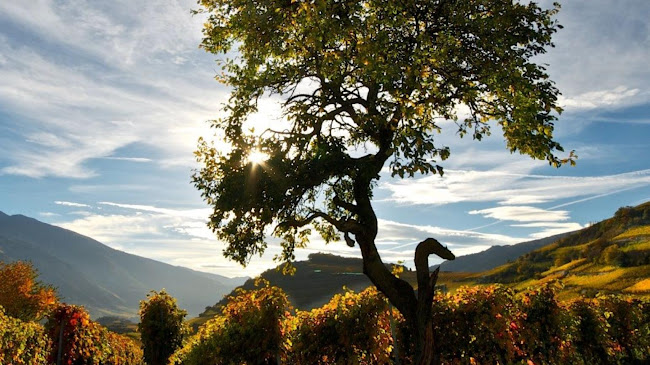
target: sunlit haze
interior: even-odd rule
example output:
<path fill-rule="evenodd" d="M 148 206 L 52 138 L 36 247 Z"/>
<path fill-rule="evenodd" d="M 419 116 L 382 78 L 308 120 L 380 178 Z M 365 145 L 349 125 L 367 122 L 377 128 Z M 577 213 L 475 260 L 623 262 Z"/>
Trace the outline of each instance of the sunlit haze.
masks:
<path fill-rule="evenodd" d="M 269 155 L 263 152 L 256 150 L 257 151 L 252 151 L 249 155 L 247 159 L 250 162 L 254 164 L 260 164 L 268 160 L 269 156 Z"/>

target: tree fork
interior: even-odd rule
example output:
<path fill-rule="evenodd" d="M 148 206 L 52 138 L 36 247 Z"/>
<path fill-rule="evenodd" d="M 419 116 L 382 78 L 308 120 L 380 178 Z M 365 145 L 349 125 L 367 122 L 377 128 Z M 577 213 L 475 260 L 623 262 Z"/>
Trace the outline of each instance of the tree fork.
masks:
<path fill-rule="evenodd" d="M 440 257 L 447 260 L 454 260 L 455 257 L 452 252 L 442 245 L 436 240 L 432 238 L 429 238 L 419 243 L 415 251 L 415 262 L 418 285 L 418 295 L 416 309 L 415 323 L 411 323 L 411 328 L 416 329 L 415 334 L 415 354 L 416 364 L 421 365 L 430 365 L 439 363 L 439 356 L 434 350 L 434 333 L 432 313 L 431 309 L 435 292 L 435 286 L 437 281 L 440 268 L 439 267 L 432 273 L 429 272 L 428 258 L 431 254 L 435 254 Z"/>

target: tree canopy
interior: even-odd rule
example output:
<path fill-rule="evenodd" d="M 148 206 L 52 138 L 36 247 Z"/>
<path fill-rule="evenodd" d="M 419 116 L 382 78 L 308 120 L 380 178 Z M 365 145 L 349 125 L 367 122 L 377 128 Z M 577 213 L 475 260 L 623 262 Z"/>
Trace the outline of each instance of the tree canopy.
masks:
<path fill-rule="evenodd" d="M 570 160 L 561 160 L 555 153 L 564 149 L 553 139 L 554 122 L 561 109 L 557 103 L 558 91 L 543 68 L 530 60 L 551 45 L 551 36 L 560 27 L 553 18 L 560 5 L 544 11 L 538 5 L 499 0 L 408 0 L 399 2 L 380 0 L 262 0 L 201 0 L 202 11 L 209 14 L 201 47 L 210 52 L 236 55 L 224 61 L 222 80 L 234 89 L 226 108 L 227 116 L 212 122 L 233 149 L 225 152 L 202 140 L 197 156 L 205 165 L 192 178 L 214 210 L 209 224 L 228 245 L 224 255 L 242 263 L 265 250 L 265 229 L 275 224 L 273 233 L 283 239 L 283 260 L 293 259 L 293 250 L 306 244 L 310 233 L 305 227 L 311 222 L 327 241 L 337 238 L 336 231 L 353 234 L 368 223 L 359 212 L 366 208 L 381 170 L 387 163 L 393 177 L 444 172 L 440 163 L 450 156 L 450 148 L 436 138 L 442 121 L 453 120 L 459 136 L 469 135 L 478 140 L 491 133 L 491 125 L 499 124 L 510 152 L 518 151 L 557 166 Z M 257 110 L 258 100 L 271 93 L 283 97 L 282 110 L 290 126 L 270 127 L 255 135 L 245 130 L 246 119 Z M 246 158 L 257 150 L 268 154 L 270 159 L 259 165 Z"/>
<path fill-rule="evenodd" d="M 50 285 L 42 283 L 38 278 L 38 273 L 31 263 L 22 261 L 17 261 L 10 263 L 0 262 L 0 307 L 3 307 L 7 315 L 17 318 L 23 321 L 37 321 L 57 306 L 58 296 L 54 287 Z"/>

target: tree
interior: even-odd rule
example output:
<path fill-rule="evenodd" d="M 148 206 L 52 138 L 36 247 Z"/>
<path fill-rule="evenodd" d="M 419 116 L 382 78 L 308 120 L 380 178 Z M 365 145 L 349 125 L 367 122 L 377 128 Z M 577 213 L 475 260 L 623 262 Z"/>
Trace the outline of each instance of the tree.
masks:
<path fill-rule="evenodd" d="M 553 18 L 560 6 L 545 10 L 534 4 L 497 0 L 257 0 L 201 0 L 201 13 L 208 14 L 202 47 L 210 53 L 236 52 L 222 64 L 223 74 L 218 78 L 233 88 L 224 117 L 211 123 L 228 145 L 227 150 L 201 139 L 196 154 L 202 166 L 193 176 L 193 182 L 213 210 L 208 225 L 227 245 L 223 255 L 244 265 L 267 248 L 267 227 L 281 240 L 283 251 L 277 258 L 282 261 L 294 260 L 294 249 L 306 246 L 313 228 L 329 243 L 343 237 L 348 246 L 358 245 L 364 260 L 364 273 L 401 313 L 415 333 L 417 360 L 421 365 L 433 362 L 433 329 L 430 312 L 437 272 L 429 273 L 427 261 L 431 253 L 452 260 L 454 255 L 432 237 L 419 243 L 415 253 L 418 282 L 417 294 L 410 284 L 392 274 L 383 263 L 374 241 L 379 228 L 372 204 L 373 189 L 386 165 L 393 176 L 412 177 L 416 174 L 444 174 L 438 162 L 449 158 L 450 148 L 436 139 L 444 120 L 453 120 L 461 137 L 469 134 L 477 141 L 489 134 L 494 123 L 502 130 L 509 150 L 547 161 L 555 167 L 574 160 L 573 152 L 564 160 L 555 155 L 564 149 L 553 139 L 554 124 L 561 109 L 557 104 L 558 91 L 543 68 L 530 60 L 552 45 L 551 36 L 560 27 Z M 267 95 L 280 96 L 286 123 L 277 123 L 258 134 L 247 132 L 246 119 L 257 110 L 258 100 Z M 257 161 L 260 154 L 269 156 L 264 162 Z"/>
<path fill-rule="evenodd" d="M 140 322 L 138 325 L 138 331 L 140 332 L 145 362 L 150 365 L 166 365 L 171 355 L 182 345 L 182 341 L 184 337 L 188 332 L 183 320 L 187 312 L 178 307 L 175 298 L 171 296 L 164 289 L 159 292 L 153 291 L 146 295 L 148 299 L 140 302 Z"/>
<path fill-rule="evenodd" d="M 24 321 L 37 321 L 55 307 L 58 301 L 56 290 L 51 286 L 45 284 L 38 280 L 38 273 L 31 263 L 22 261 L 16 261 L 16 262 L 6 264 L 0 261 L 0 306 L 4 308 L 6 314 Z"/>

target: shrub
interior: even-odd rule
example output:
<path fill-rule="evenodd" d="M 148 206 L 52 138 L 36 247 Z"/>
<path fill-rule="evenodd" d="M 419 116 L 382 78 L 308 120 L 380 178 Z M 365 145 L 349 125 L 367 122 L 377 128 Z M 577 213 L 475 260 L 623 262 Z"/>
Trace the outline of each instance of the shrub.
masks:
<path fill-rule="evenodd" d="M 140 302 L 140 308 L 139 312 L 141 320 L 138 326 L 138 331 L 140 332 L 145 362 L 150 365 L 166 365 L 170 356 L 179 348 L 181 347 L 184 336 L 188 333 L 187 327 L 183 324 L 183 320 L 187 313 L 186 311 L 178 308 L 176 300 L 163 289 L 158 293 L 154 291 L 147 295 L 148 299 Z"/>
<path fill-rule="evenodd" d="M 523 293 L 520 297 L 521 329 L 517 337 L 526 360 L 530 360 L 535 364 L 547 364 L 570 363 L 575 359 L 574 348 L 572 344 L 573 334 L 576 330 L 575 323 L 566 309 L 556 300 L 556 287 L 550 284 L 540 288 Z"/>
<path fill-rule="evenodd" d="M 342 295 L 335 295 L 328 304 L 308 312 L 301 311 L 296 314 L 294 329 L 291 333 L 290 340 L 291 346 L 289 354 L 289 363 L 298 364 L 386 364 L 390 363 L 393 344 L 390 327 L 390 318 L 386 299 L 374 288 L 369 288 L 359 294 L 349 291 Z"/>
<path fill-rule="evenodd" d="M 235 295 L 230 297 L 228 302 L 222 310 L 222 314 L 206 322 L 199 330 L 197 334 L 188 339 L 184 347 L 175 353 L 170 359 L 171 364 L 197 365 L 246 364 L 276 364 L 278 357 L 284 356 L 287 319 L 290 315 L 289 301 L 285 293 L 277 287 L 269 287 L 268 282 L 266 287 L 250 291 L 239 289 Z"/>
<path fill-rule="evenodd" d="M 0 364 L 27 365 L 43 365 L 48 364 L 47 356 L 49 345 L 48 337 L 45 335 L 43 327 L 37 323 L 33 322 L 25 322 L 5 314 L 4 310 L 0 305 Z"/>
<path fill-rule="evenodd" d="M 142 364 L 142 353 L 133 341 L 125 337 L 112 333 L 97 323 L 90 320 L 88 313 L 82 307 L 63 304 L 56 308 L 50 315 L 45 327 L 47 333 L 51 340 L 51 344 L 48 359 L 50 363 L 56 363 L 60 352 L 62 363 L 70 365 L 137 365 Z"/>
<path fill-rule="evenodd" d="M 595 304 L 598 306 L 598 312 L 603 314 L 607 322 L 607 332 L 610 339 L 612 348 L 610 352 L 617 362 L 622 363 L 639 363 L 650 360 L 650 323 L 645 316 L 650 308 L 639 300 L 611 295 L 609 296 L 599 297 Z"/>
<path fill-rule="evenodd" d="M 575 348 L 580 357 L 585 364 L 613 364 L 614 362 L 610 352 L 613 344 L 610 339 L 607 333 L 607 321 L 603 314 L 598 312 L 598 309 L 593 300 L 586 299 L 582 300 L 578 300 L 571 304 L 569 308 L 572 316 L 577 323 L 577 327 L 575 333 Z"/>
<path fill-rule="evenodd" d="M 461 288 L 453 295 L 438 295 L 434 300 L 434 308 L 435 348 L 443 362 L 456 362 L 499 363 L 503 364 L 512 363 L 514 359 L 521 357 L 522 351 L 516 338 L 520 325 L 520 315 L 517 311 L 514 294 L 510 289 L 497 285 L 485 287 Z"/>

